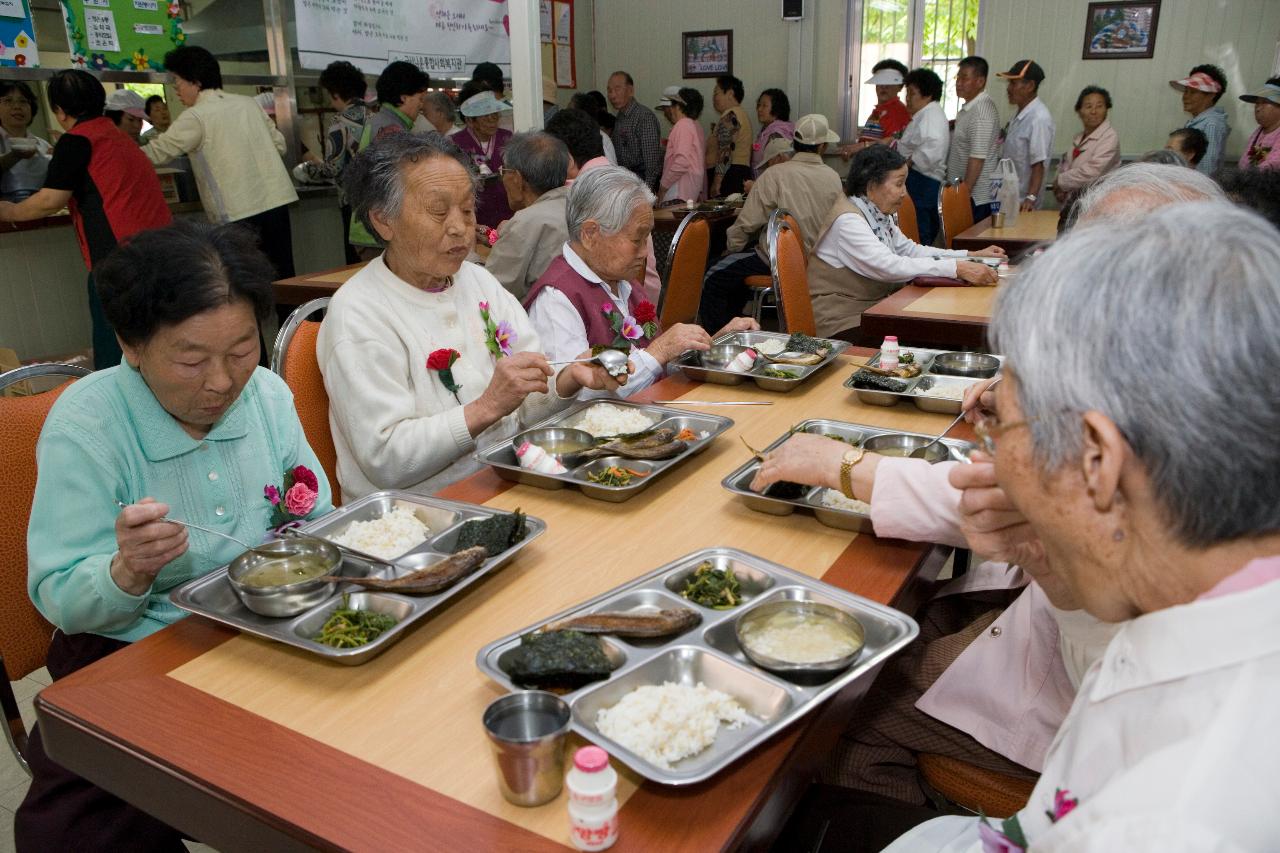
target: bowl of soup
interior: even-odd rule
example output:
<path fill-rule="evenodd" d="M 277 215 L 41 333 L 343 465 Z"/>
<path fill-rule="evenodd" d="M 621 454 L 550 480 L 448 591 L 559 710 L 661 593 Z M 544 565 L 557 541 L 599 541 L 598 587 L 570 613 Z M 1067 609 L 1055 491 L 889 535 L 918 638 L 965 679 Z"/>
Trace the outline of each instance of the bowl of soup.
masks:
<path fill-rule="evenodd" d="M 233 590 L 248 609 L 260 615 L 275 617 L 286 617 L 298 614 L 324 601 L 334 593 L 336 583 L 321 579 L 339 573 L 343 559 L 338 548 L 327 541 L 309 538 L 292 538 L 270 542 L 242 554 L 229 564 L 227 575 Z"/>
<path fill-rule="evenodd" d="M 744 612 L 735 622 L 735 636 L 744 654 L 755 664 L 771 671 L 793 675 L 828 675 L 845 670 L 858 658 L 865 644 L 865 631 L 861 624 L 852 614 L 833 606 L 811 601 L 786 599 L 768 602 Z"/>
<path fill-rule="evenodd" d="M 885 456 L 904 458 L 910 457 L 912 452 L 931 443 L 932 439 L 928 437 L 904 434 L 886 433 L 866 439 L 861 446 L 868 452 L 872 452 Z M 931 463 L 942 461 L 950 458 L 951 452 L 947 446 L 939 442 L 929 447 L 924 458 Z"/>

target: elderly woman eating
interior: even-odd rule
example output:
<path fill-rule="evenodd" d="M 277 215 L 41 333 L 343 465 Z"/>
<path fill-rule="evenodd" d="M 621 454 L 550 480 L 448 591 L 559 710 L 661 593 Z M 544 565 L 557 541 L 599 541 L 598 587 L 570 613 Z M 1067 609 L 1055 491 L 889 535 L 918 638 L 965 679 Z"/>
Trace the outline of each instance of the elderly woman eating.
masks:
<path fill-rule="evenodd" d="M 1280 676 L 1280 638 L 1273 621 L 1280 603 L 1280 447 L 1275 441 L 1280 409 L 1248 379 L 1257 365 L 1280 357 L 1274 327 L 1280 320 L 1280 297 L 1272 275 L 1280 261 L 1271 226 L 1254 214 L 1218 201 L 1167 206 L 1124 229 L 1085 226 L 1062 238 L 1001 293 L 993 323 L 993 342 L 1007 357 L 1005 378 L 996 388 L 996 419 L 981 430 L 993 448 L 997 481 L 1037 535 L 1043 554 L 1021 562 L 1058 608 L 1081 608 L 1102 621 L 1124 623 L 1100 659 L 1089 669 L 1025 808 L 1004 822 L 951 817 L 928 822 L 904 835 L 890 850 L 1260 850 L 1271 849 L 1280 830 L 1270 783 L 1280 752 L 1270 730 Z M 1080 341 L 1113 341 L 1106 360 L 1079 359 Z M 1150 360 L 1146 342 L 1173 338 L 1180 343 L 1167 359 Z M 1215 444 L 1204 436 L 1230 436 L 1230 446 Z"/>
<path fill-rule="evenodd" d="M 701 326 L 681 323 L 660 331 L 655 308 L 633 284 L 644 274 L 648 238 L 653 226 L 653 194 L 635 174 L 620 167 L 604 166 L 591 169 L 573 182 L 567 205 L 568 242 L 527 294 L 525 304 L 549 359 L 565 360 L 590 347 L 609 347 L 630 350 L 637 370 L 620 394 L 630 395 L 663 377 L 667 365 L 685 350 L 708 350 L 712 339 Z M 736 318 L 716 335 L 759 327 L 753 319 Z"/>
<path fill-rule="evenodd" d="M 497 442 L 565 406 L 584 387 L 614 391 L 619 386 L 600 367 L 577 363 L 554 373 L 543 354 L 538 335 L 519 303 L 485 269 L 465 261 L 475 235 L 476 181 L 468 156 L 439 135 L 392 134 L 375 142 L 348 167 L 346 190 L 355 214 L 385 246 L 385 251 L 336 291 L 318 337 L 317 354 L 330 400 L 330 420 L 337 453 L 338 476 L 346 502 L 380 489 L 403 488 L 428 494 L 480 468 L 469 456 L 478 442 Z"/>
<path fill-rule="evenodd" d="M 851 162 L 846 183 L 847 198 L 838 198 L 825 219 L 809 259 L 808 277 L 818 335 L 826 338 L 847 335 L 859 326 L 862 313 L 918 275 L 957 278 L 971 284 L 996 284 L 996 271 L 985 264 L 961 259 L 972 256 L 1003 258 L 1006 252 L 994 245 L 979 251 L 948 250 L 922 246 L 906 237 L 898 227 L 895 215 L 908 196 L 906 188 L 909 161 L 888 146 L 874 145 L 861 150 Z"/>
<path fill-rule="evenodd" d="M 103 307 L 124 348 L 125 362 L 74 382 L 53 405 L 37 445 L 38 478 L 28 534 L 28 590 L 37 608 L 55 627 L 47 668 L 55 680 L 157 631 L 186 615 L 169 601 L 169 590 L 234 559 L 243 549 L 223 538 L 165 522 L 169 514 L 251 542 L 259 541 L 284 512 L 297 519 L 331 509 L 330 485 L 304 437 L 287 385 L 276 375 L 258 366 L 258 324 L 272 309 L 270 264 L 242 227 L 180 224 L 140 233 L 94 268 Z M 183 849 L 180 833 L 53 763 L 45 754 L 37 726 L 26 753 L 34 778 L 14 822 L 18 849 Z M 279 488 L 287 476 L 295 485 L 273 502 L 263 495 Z"/>

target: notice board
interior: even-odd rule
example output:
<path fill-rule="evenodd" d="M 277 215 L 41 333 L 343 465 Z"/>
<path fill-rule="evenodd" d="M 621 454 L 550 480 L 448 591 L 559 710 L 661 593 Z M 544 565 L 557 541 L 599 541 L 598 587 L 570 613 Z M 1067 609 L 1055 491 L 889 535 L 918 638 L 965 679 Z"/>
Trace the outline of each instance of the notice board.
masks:
<path fill-rule="evenodd" d="M 186 41 L 180 4 L 163 0 L 60 0 L 73 67 L 91 70 L 119 70 L 164 71 L 163 55 Z"/>

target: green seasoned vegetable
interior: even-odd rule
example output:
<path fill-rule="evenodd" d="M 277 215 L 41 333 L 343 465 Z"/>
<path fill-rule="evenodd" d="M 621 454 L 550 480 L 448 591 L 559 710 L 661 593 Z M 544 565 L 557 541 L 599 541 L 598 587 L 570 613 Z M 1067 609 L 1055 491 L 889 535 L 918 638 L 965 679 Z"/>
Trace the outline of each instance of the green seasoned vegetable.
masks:
<path fill-rule="evenodd" d="M 696 567 L 694 573 L 686 583 L 682 596 L 698 604 L 715 609 L 728 609 L 741 604 L 740 584 L 732 570 L 715 569 L 711 561 L 705 561 Z"/>
<path fill-rule="evenodd" d="M 904 352 L 906 351 L 900 353 L 898 360 L 900 364 L 911 364 L 915 362 L 915 354 L 911 352 Z"/>
<path fill-rule="evenodd" d="M 521 639 L 521 645 L 511 652 L 503 667 L 515 684 L 525 688 L 558 688 L 572 690 L 594 681 L 609 678 L 613 668 L 599 638 L 571 630 L 526 634 Z"/>
<path fill-rule="evenodd" d="M 490 557 L 496 556 L 524 539 L 527 534 L 527 527 L 524 514 L 518 509 L 512 513 L 496 515 L 486 519 L 477 519 L 465 523 L 460 530 L 453 552 L 457 553 L 471 547 L 479 545 L 484 546 Z"/>
<path fill-rule="evenodd" d="M 314 638 L 319 643 L 341 649 L 358 647 L 369 643 L 396 624 L 398 620 L 391 616 L 371 611 L 348 608 L 348 598 L 344 594 L 342 603 L 325 622 L 320 631 Z"/>
<path fill-rule="evenodd" d="M 791 333 L 786 345 L 786 351 L 824 354 L 830 350 L 831 346 L 829 342 L 824 339 L 815 338 L 799 332 Z"/>
<path fill-rule="evenodd" d="M 762 375 L 766 377 L 782 379 L 796 379 L 796 374 L 789 371 L 771 367 L 762 370 Z"/>

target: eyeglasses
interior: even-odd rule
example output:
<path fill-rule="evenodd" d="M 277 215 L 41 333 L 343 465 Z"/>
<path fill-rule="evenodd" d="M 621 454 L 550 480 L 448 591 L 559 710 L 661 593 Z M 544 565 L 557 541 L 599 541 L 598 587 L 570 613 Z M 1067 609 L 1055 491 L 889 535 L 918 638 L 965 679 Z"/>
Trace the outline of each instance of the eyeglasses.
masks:
<path fill-rule="evenodd" d="M 517 175 L 520 173 L 513 168 L 511 168 L 504 166 L 500 166 L 498 170 L 498 174 L 503 177 L 510 175 Z"/>
<path fill-rule="evenodd" d="M 974 430 L 978 438 L 981 450 L 989 455 L 995 456 L 996 448 L 996 439 L 1010 430 L 1030 425 L 1036 418 L 1030 418 L 1006 424 L 1000 422 L 996 414 L 984 411 L 980 411 L 977 419 L 974 423 Z"/>

